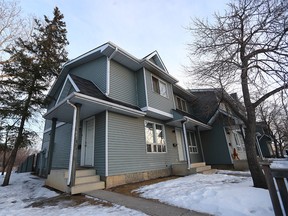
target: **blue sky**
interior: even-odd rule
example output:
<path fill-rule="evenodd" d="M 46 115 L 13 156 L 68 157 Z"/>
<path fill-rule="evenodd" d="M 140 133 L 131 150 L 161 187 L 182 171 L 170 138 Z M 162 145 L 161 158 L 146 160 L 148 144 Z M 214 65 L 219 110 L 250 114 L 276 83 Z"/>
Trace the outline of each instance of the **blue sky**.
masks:
<path fill-rule="evenodd" d="M 207 18 L 211 19 L 214 12 L 219 12 L 224 11 L 227 0 L 80 0 L 19 0 L 24 14 L 28 14 L 40 17 L 44 15 L 52 17 L 53 8 L 57 6 L 64 15 L 64 19 L 66 23 L 68 32 L 68 39 L 70 43 L 68 47 L 69 59 L 72 59 L 108 41 L 111 41 L 136 57 L 141 58 L 155 50 L 157 50 L 161 57 L 170 74 L 178 79 L 182 85 L 185 83 L 185 74 L 182 65 L 188 65 L 187 52 L 187 43 L 192 40 L 191 36 L 185 28 L 189 25 L 193 17 Z"/>

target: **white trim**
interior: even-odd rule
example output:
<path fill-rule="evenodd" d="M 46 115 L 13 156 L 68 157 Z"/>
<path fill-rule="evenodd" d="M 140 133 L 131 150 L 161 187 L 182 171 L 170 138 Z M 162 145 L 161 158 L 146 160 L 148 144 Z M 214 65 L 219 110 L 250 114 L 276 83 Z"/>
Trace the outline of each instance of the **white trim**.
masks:
<path fill-rule="evenodd" d="M 105 121 L 105 175 L 107 178 L 108 174 L 108 119 L 109 121 L 108 116 L 108 110 L 106 110 Z"/>
<path fill-rule="evenodd" d="M 60 122 L 56 124 L 56 128 L 61 127 L 61 126 L 67 124 L 64 122 Z M 44 134 L 51 131 L 53 129 L 50 127 L 42 132 L 44 133 Z"/>
<path fill-rule="evenodd" d="M 144 81 L 145 91 L 146 105 L 148 107 L 149 107 L 148 96 L 147 89 L 148 91 L 147 87 L 146 74 L 146 69 L 147 68 L 143 67 Z"/>
<path fill-rule="evenodd" d="M 188 111 L 187 107 L 187 103 L 186 100 L 177 95 L 175 95 L 176 99 L 176 108 L 182 111 L 187 113 Z M 184 101 L 185 109 L 185 110 L 179 108 L 179 106 L 177 98 L 181 99 L 180 100 L 181 106 L 183 109 L 182 104 L 183 106 L 182 102 L 183 101 Z"/>
<path fill-rule="evenodd" d="M 80 91 L 76 84 L 74 82 L 70 75 L 68 74 L 62 87 L 59 95 L 55 104 L 58 104 L 60 98 L 63 92 L 68 80 L 69 80 L 71 84 L 77 93 L 78 92 Z"/>
<path fill-rule="evenodd" d="M 184 116 L 184 120 L 185 119 L 189 121 L 193 122 L 199 126 L 201 126 L 208 129 L 212 129 L 212 127 L 203 123 L 196 120 L 188 117 L 186 116 Z"/>
<path fill-rule="evenodd" d="M 106 81 L 106 90 L 105 95 L 108 96 L 110 92 L 110 60 L 107 56 L 107 61 L 106 68 L 107 66 Z"/>
<path fill-rule="evenodd" d="M 90 166 L 88 165 L 94 166 L 94 160 L 95 140 L 95 116 L 93 116 L 83 120 L 82 133 L 81 151 L 80 167 L 81 166 Z M 85 149 L 85 145 L 86 135 L 87 128 L 85 124 L 85 122 L 91 121 L 89 120 L 93 120 L 93 143 L 92 147 L 93 149 L 91 153 L 92 154 L 93 154 L 92 160 L 91 164 L 85 164 L 85 162 L 84 158 L 86 158 L 85 156 L 86 150 L 83 149 Z"/>
<path fill-rule="evenodd" d="M 165 112 L 155 108 L 149 107 L 147 107 L 147 106 L 140 109 L 144 112 L 150 111 L 158 114 L 161 115 L 171 118 L 173 118 L 173 115 L 169 113 Z"/>
<path fill-rule="evenodd" d="M 157 51 L 154 51 L 144 59 L 149 60 L 155 56 L 157 57 L 160 62 L 161 66 L 162 64 L 163 69 L 157 65 L 156 64 L 154 65 L 161 69 L 165 71 L 167 74 L 168 72 L 168 71 L 161 58 Z"/>
<path fill-rule="evenodd" d="M 69 65 L 75 62 L 88 56 L 99 51 L 102 52 L 109 46 L 109 42 L 107 43 L 106 43 L 97 48 L 94 49 L 89 51 L 84 54 L 79 56 L 74 59 L 71 59 L 73 60 L 67 62 L 63 67 L 64 68 Z"/>
<path fill-rule="evenodd" d="M 59 106 L 64 104 L 67 100 L 71 100 L 74 97 L 88 101 L 95 102 L 102 105 L 106 106 L 109 108 L 115 109 L 117 110 L 124 111 L 130 113 L 134 115 L 141 116 L 145 116 L 146 114 L 146 113 L 124 106 L 120 105 L 110 102 L 93 97 L 82 94 L 81 93 L 73 92 L 68 96 L 58 104 L 48 111 L 43 115 L 44 118 L 58 108 Z"/>

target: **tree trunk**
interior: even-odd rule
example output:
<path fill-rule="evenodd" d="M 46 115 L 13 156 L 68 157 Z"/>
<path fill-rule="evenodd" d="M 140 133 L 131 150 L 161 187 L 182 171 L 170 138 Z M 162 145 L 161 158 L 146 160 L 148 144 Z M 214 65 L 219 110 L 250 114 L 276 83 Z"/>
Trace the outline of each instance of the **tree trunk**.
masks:
<path fill-rule="evenodd" d="M 12 149 L 11 155 L 8 161 L 6 173 L 2 186 L 6 186 L 9 184 L 10 178 L 14 164 L 16 159 L 17 153 L 22 141 L 23 132 L 24 130 L 24 126 L 28 116 L 28 112 L 33 93 L 33 88 L 36 82 L 36 76 L 34 76 L 29 90 L 28 92 L 28 96 L 23 109 L 22 113 L 21 120 L 19 128 L 18 133 L 13 150 Z"/>

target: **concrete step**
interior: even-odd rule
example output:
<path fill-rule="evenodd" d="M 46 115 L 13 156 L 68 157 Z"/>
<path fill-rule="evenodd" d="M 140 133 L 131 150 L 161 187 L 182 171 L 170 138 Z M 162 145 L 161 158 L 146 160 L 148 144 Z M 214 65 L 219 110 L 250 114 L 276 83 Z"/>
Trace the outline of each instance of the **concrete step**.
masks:
<path fill-rule="evenodd" d="M 193 163 L 189 166 L 192 168 L 194 168 L 206 166 L 206 163 L 204 162 L 200 162 L 196 163 Z"/>
<path fill-rule="evenodd" d="M 94 169 L 83 169 L 79 170 L 76 170 L 76 177 L 90 176 L 95 175 L 96 175 L 96 170 Z M 64 178 L 68 178 L 68 169 L 65 173 L 65 174 Z"/>
<path fill-rule="evenodd" d="M 204 171 L 210 170 L 211 168 L 211 166 L 200 166 L 202 167 L 197 167 L 196 170 L 197 173 L 202 173 Z"/>
<path fill-rule="evenodd" d="M 91 191 L 95 190 L 104 189 L 105 187 L 105 182 L 100 181 L 98 182 L 88 183 L 80 184 L 76 185 L 71 188 L 71 194 L 77 194 Z"/>
<path fill-rule="evenodd" d="M 204 171 L 203 170 L 202 174 L 215 174 L 217 171 L 217 169 L 212 169 Z"/>
<path fill-rule="evenodd" d="M 76 185 L 81 184 L 95 182 L 99 182 L 100 180 L 100 176 L 98 175 L 94 175 L 92 176 L 76 177 L 75 182 Z"/>

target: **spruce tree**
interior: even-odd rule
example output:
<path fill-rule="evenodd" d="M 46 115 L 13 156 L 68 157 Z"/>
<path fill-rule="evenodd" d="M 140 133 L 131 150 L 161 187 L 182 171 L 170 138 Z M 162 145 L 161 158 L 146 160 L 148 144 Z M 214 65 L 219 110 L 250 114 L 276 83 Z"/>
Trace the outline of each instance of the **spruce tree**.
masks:
<path fill-rule="evenodd" d="M 11 56 L 11 61 L 4 65 L 3 72 L 7 78 L 0 81 L 0 85 L 2 85 L 2 94 L 4 93 L 5 100 L 1 100 L 1 109 L 5 115 L 9 115 L 20 119 L 19 122 L 17 135 L 13 149 L 6 168 L 6 175 L 4 180 L 2 186 L 8 185 L 15 160 L 18 150 L 25 137 L 25 125 L 29 119 L 33 118 L 33 113 L 37 112 L 47 104 L 45 94 L 51 83 L 60 72 L 63 63 L 67 61 L 67 53 L 65 48 L 68 43 L 66 36 L 67 32 L 65 23 L 63 20 L 64 17 L 56 6 L 54 10 L 54 17 L 50 20 L 46 15 L 43 22 L 35 18 L 35 23 L 36 27 L 33 32 L 30 41 L 18 39 L 15 46 L 8 51 Z"/>

